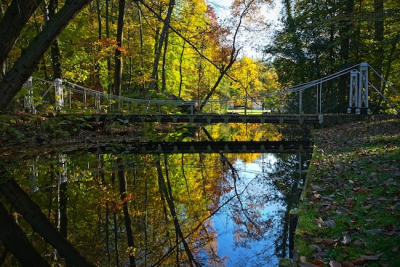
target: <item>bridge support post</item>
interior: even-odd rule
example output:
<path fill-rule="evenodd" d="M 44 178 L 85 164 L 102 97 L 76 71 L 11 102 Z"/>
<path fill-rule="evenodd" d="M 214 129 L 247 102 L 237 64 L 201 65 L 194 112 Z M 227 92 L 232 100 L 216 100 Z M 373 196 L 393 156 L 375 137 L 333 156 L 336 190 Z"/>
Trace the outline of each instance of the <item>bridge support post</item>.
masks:
<path fill-rule="evenodd" d="M 31 76 L 26 82 L 24 85 L 24 86 L 26 93 L 24 100 L 24 110 L 26 110 L 32 113 L 32 114 L 36 114 L 36 110 L 34 105 L 33 92 L 32 84 L 33 84 L 32 80 L 33 80 Z"/>
<path fill-rule="evenodd" d="M 368 81 L 368 65 L 365 61 L 360 64 L 360 68 L 359 95 L 359 106 L 361 114 L 365 114 L 369 113 L 368 93 L 369 86 Z"/>
<path fill-rule="evenodd" d="M 58 78 L 56 78 L 54 84 L 55 82 L 55 97 L 56 111 L 59 112 L 60 112 L 64 105 L 64 94 L 62 86 L 62 80 Z"/>
<path fill-rule="evenodd" d="M 368 91 L 368 65 L 365 61 L 359 65 L 359 70 L 352 70 L 350 74 L 350 80 L 349 103 L 349 107 L 347 111 L 348 113 L 359 114 L 369 114 Z"/>

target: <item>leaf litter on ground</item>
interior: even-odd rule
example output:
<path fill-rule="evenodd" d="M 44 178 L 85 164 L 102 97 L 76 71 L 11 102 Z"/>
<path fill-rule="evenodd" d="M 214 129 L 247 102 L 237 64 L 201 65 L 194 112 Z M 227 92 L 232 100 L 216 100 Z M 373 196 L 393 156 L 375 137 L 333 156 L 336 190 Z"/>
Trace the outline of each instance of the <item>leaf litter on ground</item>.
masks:
<path fill-rule="evenodd" d="M 299 209 L 300 213 L 299 223 L 296 232 L 296 246 L 302 256 L 298 266 L 367 266 L 400 266 L 400 256 L 398 252 L 398 244 L 400 244 L 400 188 L 400 119 L 382 120 L 368 119 L 360 121 L 317 130 L 314 135 L 316 146 L 308 175 L 308 180 Z"/>

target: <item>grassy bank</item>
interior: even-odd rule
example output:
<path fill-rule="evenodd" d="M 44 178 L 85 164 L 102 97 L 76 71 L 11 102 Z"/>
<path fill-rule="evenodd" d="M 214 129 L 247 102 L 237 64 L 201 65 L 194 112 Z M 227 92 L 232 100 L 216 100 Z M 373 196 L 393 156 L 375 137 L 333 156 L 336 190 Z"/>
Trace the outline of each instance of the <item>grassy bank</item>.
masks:
<path fill-rule="evenodd" d="M 377 120 L 369 119 L 361 121 L 315 131 L 315 142 L 316 146 L 309 171 L 308 180 L 299 209 L 299 221 L 296 233 L 296 247 L 299 253 L 299 266 L 346 266 L 400 266 L 400 152 L 400 119 Z"/>

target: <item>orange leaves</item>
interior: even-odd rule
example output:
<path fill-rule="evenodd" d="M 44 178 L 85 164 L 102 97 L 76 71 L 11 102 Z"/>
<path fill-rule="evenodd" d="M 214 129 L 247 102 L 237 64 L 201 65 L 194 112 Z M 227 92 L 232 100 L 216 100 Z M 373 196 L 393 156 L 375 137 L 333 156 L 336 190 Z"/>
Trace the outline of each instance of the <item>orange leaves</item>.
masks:
<path fill-rule="evenodd" d="M 105 38 L 98 40 L 98 42 L 99 46 L 104 47 L 109 47 L 113 46 L 112 47 L 117 44 L 117 41 L 114 39 L 106 38 Z"/>
<path fill-rule="evenodd" d="M 110 210 L 111 211 L 121 210 L 123 208 L 124 204 L 135 198 L 135 194 L 131 193 L 127 193 L 122 199 L 118 199 L 118 197 L 116 194 L 114 197 L 102 198 L 101 200 L 106 202 L 106 208 Z"/>

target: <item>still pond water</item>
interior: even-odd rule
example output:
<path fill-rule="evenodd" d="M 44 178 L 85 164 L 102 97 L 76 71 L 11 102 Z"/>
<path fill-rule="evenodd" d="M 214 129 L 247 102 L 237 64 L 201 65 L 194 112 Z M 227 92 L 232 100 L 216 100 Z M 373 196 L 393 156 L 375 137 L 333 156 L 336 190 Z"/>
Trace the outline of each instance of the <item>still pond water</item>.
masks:
<path fill-rule="evenodd" d="M 296 207 L 310 155 L 306 153 L 217 153 L 168 154 L 90 153 L 85 149 L 40 154 L 33 157 L 25 155 L 15 164 L 10 164 L 10 169 L 22 188 L 26 190 L 50 220 L 90 262 L 98 266 L 129 266 L 129 261 L 134 258 L 136 266 L 187 266 L 199 264 L 203 266 L 277 266 L 280 258 L 289 256 L 289 211 Z M 253 129 L 235 129 L 234 134 L 227 134 L 225 130 L 208 128 L 207 137 L 237 139 L 284 138 L 281 130 L 270 133 L 258 127 L 256 137 Z M 20 224 L 27 232 L 31 241 L 42 255 L 50 254 L 51 249 L 21 218 Z M 205 138 L 202 130 L 182 141 Z M 305 134 L 301 134 L 287 138 L 303 139 Z M 55 261 L 62 262 L 59 256 Z"/>

